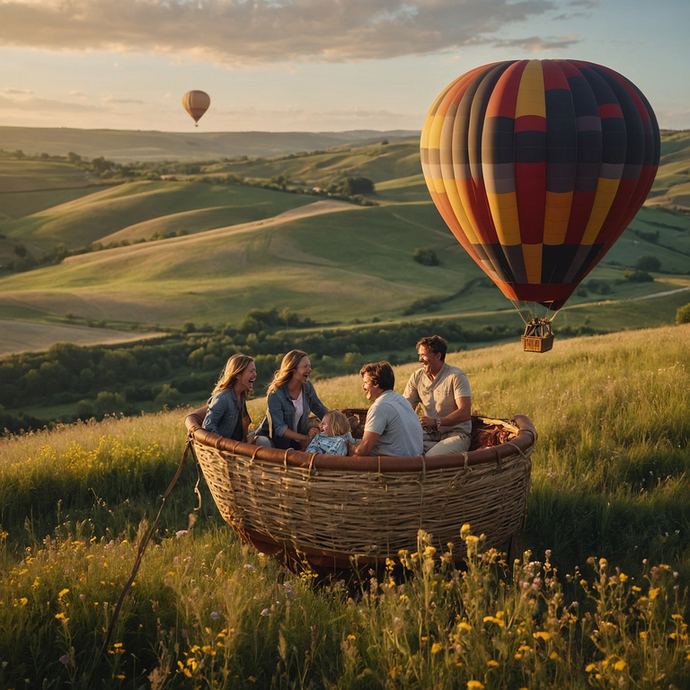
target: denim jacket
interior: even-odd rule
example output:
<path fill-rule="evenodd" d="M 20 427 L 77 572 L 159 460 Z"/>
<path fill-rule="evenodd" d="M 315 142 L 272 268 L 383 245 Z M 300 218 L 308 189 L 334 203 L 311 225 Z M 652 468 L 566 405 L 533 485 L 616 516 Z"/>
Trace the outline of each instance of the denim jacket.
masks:
<path fill-rule="evenodd" d="M 269 437 L 276 448 L 286 449 L 290 447 L 300 446 L 283 437 L 283 433 L 288 429 L 294 429 L 295 407 L 289 394 L 287 384 L 267 396 L 267 413 L 256 434 Z M 302 416 L 298 422 L 296 431 L 300 434 L 306 435 L 308 431 L 308 418 L 311 410 L 321 420 L 328 410 L 319 399 L 311 381 L 307 381 L 302 388 L 304 407 Z"/>
<path fill-rule="evenodd" d="M 207 412 L 202 425 L 204 429 L 218 434 L 225 437 L 230 438 L 235 430 L 239 416 L 241 416 L 243 407 L 237 399 L 234 389 L 231 387 L 217 393 L 209 399 Z"/>

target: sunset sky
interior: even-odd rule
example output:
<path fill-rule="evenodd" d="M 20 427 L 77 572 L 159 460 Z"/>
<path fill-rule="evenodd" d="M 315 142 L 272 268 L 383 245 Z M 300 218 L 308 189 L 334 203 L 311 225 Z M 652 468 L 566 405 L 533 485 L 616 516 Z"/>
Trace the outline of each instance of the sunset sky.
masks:
<path fill-rule="evenodd" d="M 644 92 L 654 108 L 662 128 L 690 129 L 690 0 L 379 0 L 0 0 L 0 125 L 190 131 L 195 127 L 179 103 L 184 92 L 198 88 L 211 94 L 211 107 L 199 124 L 199 131 L 315 131 L 419 129 L 436 95 L 455 77 L 476 66 L 504 59 L 578 58 L 603 64 L 624 74 Z"/>

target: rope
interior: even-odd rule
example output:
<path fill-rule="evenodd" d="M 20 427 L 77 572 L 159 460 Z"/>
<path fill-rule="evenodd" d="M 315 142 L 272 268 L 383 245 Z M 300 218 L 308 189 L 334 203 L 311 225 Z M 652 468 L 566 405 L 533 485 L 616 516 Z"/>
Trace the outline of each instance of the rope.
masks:
<path fill-rule="evenodd" d="M 192 442 L 191 432 L 187 439 L 183 455 L 176 472 L 162 499 L 160 507 L 155 519 L 151 527 L 138 546 L 137 553 L 133 569 L 131 574 L 121 593 L 113 613 L 101 651 L 102 655 L 107 649 L 124 601 L 133 584 L 142 560 L 144 552 L 156 528 L 164 507 L 166 500 L 180 477 L 183 467 L 186 462 L 187 458 Z M 197 509 L 200 508 L 201 497 L 198 488 L 198 480 L 195 489 L 199 499 L 199 505 Z"/>

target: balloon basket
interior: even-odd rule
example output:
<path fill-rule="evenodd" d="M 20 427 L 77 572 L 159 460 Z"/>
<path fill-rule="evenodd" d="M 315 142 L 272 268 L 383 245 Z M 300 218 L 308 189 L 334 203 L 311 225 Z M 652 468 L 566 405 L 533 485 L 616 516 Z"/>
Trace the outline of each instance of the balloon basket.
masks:
<path fill-rule="evenodd" d="M 525 332 L 521 337 L 524 352 L 531 352 L 543 353 L 552 349 L 554 337 L 551 326 L 548 320 L 544 319 L 534 319 L 526 325 Z"/>

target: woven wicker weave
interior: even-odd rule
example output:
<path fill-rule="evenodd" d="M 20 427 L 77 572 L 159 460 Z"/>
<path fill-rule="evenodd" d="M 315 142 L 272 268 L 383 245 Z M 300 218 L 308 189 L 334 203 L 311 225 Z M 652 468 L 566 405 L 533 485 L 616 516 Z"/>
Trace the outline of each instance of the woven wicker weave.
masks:
<path fill-rule="evenodd" d="M 201 429 L 205 407 L 188 416 L 185 422 L 192 438 L 194 451 L 221 515 L 244 540 L 292 565 L 306 559 L 313 567 L 339 569 L 348 567 L 355 556 L 360 564 L 376 564 L 396 555 L 400 549 L 416 550 L 418 529 L 426 530 L 440 549 L 452 540 L 456 559 L 465 556 L 459 528 L 468 522 L 474 534 L 485 534 L 488 546 L 501 546 L 523 529 L 530 481 L 530 457 L 536 435 L 530 420 L 520 415 L 511 422 L 473 417 L 475 430 L 498 428 L 510 441 L 456 455 L 401 458 L 384 456 L 361 458 L 311 454 L 259 447 L 227 439 Z"/>

